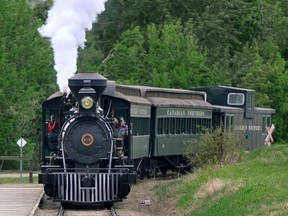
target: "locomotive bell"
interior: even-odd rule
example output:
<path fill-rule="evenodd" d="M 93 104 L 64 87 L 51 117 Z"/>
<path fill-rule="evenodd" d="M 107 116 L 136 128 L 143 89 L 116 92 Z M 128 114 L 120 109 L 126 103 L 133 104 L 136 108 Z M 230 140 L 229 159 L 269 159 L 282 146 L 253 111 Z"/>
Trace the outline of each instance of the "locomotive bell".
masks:
<path fill-rule="evenodd" d="M 105 89 L 107 85 L 107 79 L 101 75 L 97 73 L 92 73 L 86 72 L 84 73 L 78 73 L 71 77 L 68 81 L 68 85 L 73 94 L 75 95 L 76 99 L 80 105 L 80 112 L 84 113 L 86 112 L 90 112 L 91 109 L 94 110 L 96 109 L 96 104 Z"/>

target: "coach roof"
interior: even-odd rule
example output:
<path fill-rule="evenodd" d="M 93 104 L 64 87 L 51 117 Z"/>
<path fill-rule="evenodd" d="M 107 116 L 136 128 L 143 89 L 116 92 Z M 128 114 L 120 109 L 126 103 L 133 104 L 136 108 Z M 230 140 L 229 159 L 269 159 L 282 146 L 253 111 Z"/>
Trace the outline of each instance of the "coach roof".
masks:
<path fill-rule="evenodd" d="M 151 102 L 155 107 L 184 107 L 203 108 L 212 109 L 212 107 L 209 103 L 204 100 L 205 96 L 203 92 L 199 92 L 195 91 L 181 89 L 163 88 L 143 86 L 117 85 L 116 88 L 117 91 L 123 94 L 127 97 L 137 97 L 144 98 Z"/>

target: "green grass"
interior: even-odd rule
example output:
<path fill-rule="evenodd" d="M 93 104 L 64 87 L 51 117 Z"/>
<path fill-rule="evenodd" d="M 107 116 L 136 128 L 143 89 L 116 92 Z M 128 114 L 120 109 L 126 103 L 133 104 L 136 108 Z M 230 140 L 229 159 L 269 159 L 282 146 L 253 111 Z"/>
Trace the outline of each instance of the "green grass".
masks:
<path fill-rule="evenodd" d="M 9 178 L 5 177 L 6 178 L 0 178 L 0 185 L 1 183 L 6 184 L 14 184 L 25 183 L 29 183 L 29 177 L 22 177 L 22 181 L 20 181 L 20 175 L 18 178 L 14 177 L 13 178 Z M 38 177 L 35 177 L 34 175 L 33 179 L 33 183 L 36 184 L 38 181 Z"/>
<path fill-rule="evenodd" d="M 0 174 L 0 184 L 10 184 L 26 183 L 30 183 L 29 180 L 29 176 L 28 178 L 29 173 L 27 172 L 23 172 L 22 176 L 22 180 L 20 177 L 20 172 L 6 172 L 1 171 Z M 34 171 L 33 174 L 33 183 L 38 183 L 38 175 L 39 171 Z M 10 175 L 12 176 L 10 177 L 6 177 Z"/>
<path fill-rule="evenodd" d="M 176 183 L 158 186 L 156 189 L 156 194 L 163 196 L 172 192 L 178 200 L 177 203 L 181 215 L 206 216 L 215 216 L 219 215 L 224 216 L 236 216 L 247 215 L 251 216 L 274 215 L 288 215 L 288 145 L 273 145 L 270 147 L 265 147 L 244 155 L 243 159 L 238 164 L 222 167 L 198 170 L 195 174 L 193 178 L 185 176 L 181 179 L 175 181 Z"/>

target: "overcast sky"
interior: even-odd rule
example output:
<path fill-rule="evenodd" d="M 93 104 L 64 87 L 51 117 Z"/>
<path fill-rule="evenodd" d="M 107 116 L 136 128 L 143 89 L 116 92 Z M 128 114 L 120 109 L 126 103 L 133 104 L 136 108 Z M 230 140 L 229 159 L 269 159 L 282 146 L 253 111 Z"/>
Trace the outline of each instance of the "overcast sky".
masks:
<path fill-rule="evenodd" d="M 99 8 L 101 12 L 104 10 L 104 3 L 108 0 L 98 0 L 99 2 Z"/>

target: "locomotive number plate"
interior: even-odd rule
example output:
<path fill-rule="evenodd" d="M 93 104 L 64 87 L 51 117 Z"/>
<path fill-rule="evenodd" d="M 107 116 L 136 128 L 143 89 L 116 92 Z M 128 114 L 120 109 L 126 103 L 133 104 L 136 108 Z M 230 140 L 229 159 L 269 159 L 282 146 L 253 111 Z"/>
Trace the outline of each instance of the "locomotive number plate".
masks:
<path fill-rule="evenodd" d="M 93 144 L 94 140 L 93 136 L 91 134 L 87 133 L 85 134 L 81 137 L 81 143 L 85 146 L 91 146 Z"/>

